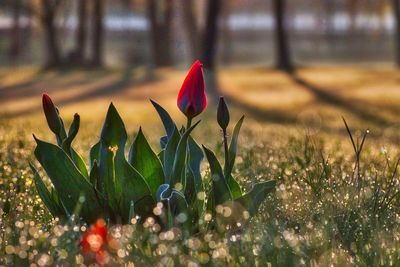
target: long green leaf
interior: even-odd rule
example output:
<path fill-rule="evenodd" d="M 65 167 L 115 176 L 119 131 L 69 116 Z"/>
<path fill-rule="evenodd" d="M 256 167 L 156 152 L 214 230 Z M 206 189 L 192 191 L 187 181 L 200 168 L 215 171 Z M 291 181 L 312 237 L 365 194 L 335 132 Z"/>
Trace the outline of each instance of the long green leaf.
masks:
<path fill-rule="evenodd" d="M 63 141 L 62 144 L 62 148 L 67 154 L 71 156 L 71 150 L 70 152 L 72 142 L 76 136 L 79 130 L 80 124 L 80 116 L 77 114 L 75 114 L 74 117 L 73 122 L 72 122 L 69 130 L 68 135 Z"/>
<path fill-rule="evenodd" d="M 238 198 L 242 196 L 242 193 L 241 188 L 239 184 L 231 174 L 230 174 L 227 182 L 230 189 L 232 193 L 232 195 L 234 199 Z"/>
<path fill-rule="evenodd" d="M 127 138 L 127 135 L 124 124 L 113 104 L 111 104 L 108 111 L 101 135 L 99 166 L 99 190 L 105 197 L 108 201 L 113 213 L 120 217 L 126 222 L 129 220 L 129 213 L 131 209 L 131 202 L 136 202 L 151 194 L 149 187 L 142 175 L 125 160 L 124 150 Z"/>
<path fill-rule="evenodd" d="M 194 129 L 200 122 L 199 120 L 198 122 L 185 131 L 185 132 L 182 136 L 177 147 L 174 162 L 170 181 L 169 185 L 173 186 L 177 183 L 180 183 L 185 186 L 186 182 L 184 177 L 185 177 L 184 171 L 185 171 L 186 158 L 187 154 L 188 141 L 190 134 Z"/>
<path fill-rule="evenodd" d="M 115 213 L 117 213 L 119 204 L 121 200 L 123 187 L 122 181 L 122 177 L 118 176 L 116 172 L 116 165 L 115 167 L 116 158 L 124 158 L 124 150 L 127 138 L 127 135 L 124 124 L 114 105 L 111 103 L 108 110 L 101 134 L 99 153 L 99 175 L 98 190 L 105 196 Z"/>
<path fill-rule="evenodd" d="M 128 223 L 131 206 L 131 202 L 134 201 L 135 213 L 141 216 L 149 215 L 148 212 L 149 209 L 153 209 L 155 205 L 155 199 L 153 198 L 149 187 L 142 175 L 125 160 L 125 158 L 121 159 L 117 158 L 115 163 L 116 171 L 117 175 L 122 178 L 123 186 L 122 196 L 122 200 L 120 206 L 120 215 L 123 220 L 123 222 Z M 143 203 L 143 199 L 146 199 L 145 203 L 149 205 L 139 205 L 138 202 Z"/>
<path fill-rule="evenodd" d="M 233 169 L 236 157 L 237 151 L 237 147 L 240 130 L 244 119 L 244 116 L 242 116 L 235 126 L 233 132 L 231 141 L 228 152 L 228 157 L 229 161 L 225 164 L 224 173 L 226 177 L 229 177 Z"/>
<path fill-rule="evenodd" d="M 188 162 L 187 160 L 189 171 L 188 169 L 187 175 L 185 191 L 186 199 L 190 205 L 197 199 L 197 195 L 199 192 L 203 192 L 204 188 L 202 179 L 200 171 L 200 166 L 202 161 L 204 157 L 203 151 L 194 139 L 190 135 L 188 142 Z"/>
<path fill-rule="evenodd" d="M 69 214 L 73 214 L 74 210 L 78 203 L 79 197 L 83 194 L 85 201 L 82 208 L 81 213 L 83 220 L 89 223 L 94 222 L 101 214 L 100 204 L 98 203 L 94 188 L 81 173 L 65 152 L 59 147 L 49 143 L 44 142 L 35 138 L 37 143 L 35 154 L 36 157 L 43 167 L 51 180 L 64 207 Z"/>
<path fill-rule="evenodd" d="M 276 183 L 273 179 L 269 181 L 263 182 L 255 184 L 251 190 L 249 192 L 237 199 L 235 199 L 235 202 L 240 204 L 241 206 L 249 212 L 251 216 L 254 216 L 257 212 L 259 207 L 263 202 L 266 198 L 268 193 L 272 192 L 275 188 L 276 187 Z"/>
<path fill-rule="evenodd" d="M 100 146 L 100 142 L 97 142 L 96 144 L 91 147 L 90 152 L 90 156 L 89 154 L 90 160 L 90 168 L 92 168 L 95 161 L 99 162 Z"/>
<path fill-rule="evenodd" d="M 172 135 L 168 142 L 168 143 L 163 154 L 163 160 L 164 158 L 163 165 L 165 177 L 165 182 L 169 184 L 170 184 L 173 167 L 176 153 L 177 147 L 181 138 L 180 133 L 179 135 L 179 130 L 175 127 Z"/>
<path fill-rule="evenodd" d="M 168 112 L 160 105 L 154 101 L 152 100 L 150 100 L 152 104 L 158 113 L 161 119 L 167 134 L 169 140 L 173 135 L 174 129 L 176 126 L 174 122 Z"/>
<path fill-rule="evenodd" d="M 34 175 L 34 181 L 38 194 L 45 205 L 50 212 L 53 216 L 54 217 L 64 218 L 66 216 L 65 211 L 64 211 L 62 206 L 61 206 L 55 201 L 54 200 L 51 194 L 48 190 L 42 179 L 34 166 L 30 163 L 29 164 L 31 169 Z"/>
<path fill-rule="evenodd" d="M 143 133 L 141 127 L 130 149 L 129 156 L 129 162 L 144 178 L 149 186 L 154 199 L 156 198 L 156 193 L 159 186 L 164 183 L 164 174 L 161 162 L 155 153 L 150 146 Z"/>
<path fill-rule="evenodd" d="M 202 146 L 210 166 L 210 168 L 212 179 L 212 188 L 214 200 L 213 202 L 214 207 L 225 203 L 229 201 L 233 200 L 232 194 L 226 181 L 223 174 L 221 166 L 213 152 L 204 146 Z"/>
<path fill-rule="evenodd" d="M 82 174 L 84 177 L 88 179 L 89 177 L 89 176 L 86 164 L 83 159 L 75 150 L 71 148 L 71 151 L 72 159 L 74 163 L 78 169 Z"/>

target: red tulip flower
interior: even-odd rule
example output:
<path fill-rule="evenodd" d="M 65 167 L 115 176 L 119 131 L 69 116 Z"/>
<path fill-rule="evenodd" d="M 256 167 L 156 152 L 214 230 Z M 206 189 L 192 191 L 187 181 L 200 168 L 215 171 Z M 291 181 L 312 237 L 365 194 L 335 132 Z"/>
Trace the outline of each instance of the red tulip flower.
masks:
<path fill-rule="evenodd" d="M 177 98 L 177 104 L 179 108 L 186 116 L 190 120 L 194 117 L 198 115 L 206 108 L 207 104 L 207 100 L 205 92 L 205 86 L 201 62 L 198 59 L 192 66 L 183 83 Z"/>

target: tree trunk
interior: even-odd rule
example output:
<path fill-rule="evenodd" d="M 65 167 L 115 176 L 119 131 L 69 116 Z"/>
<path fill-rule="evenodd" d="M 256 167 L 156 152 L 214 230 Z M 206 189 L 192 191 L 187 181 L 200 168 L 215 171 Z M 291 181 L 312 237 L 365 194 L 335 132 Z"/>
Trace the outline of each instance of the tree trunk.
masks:
<path fill-rule="evenodd" d="M 193 4 L 194 4 L 193 0 L 181 0 L 182 8 L 183 8 L 184 26 L 186 32 L 189 45 L 190 53 L 192 61 L 194 61 L 197 59 L 199 51 L 198 44 L 198 31 L 195 13 L 193 9 Z"/>
<path fill-rule="evenodd" d="M 76 46 L 75 51 L 77 59 L 82 63 L 84 62 L 86 57 L 85 52 L 86 45 L 87 39 L 87 0 L 79 0 L 78 3 L 78 8 L 77 12 L 78 16 L 78 24 L 76 34 Z"/>
<path fill-rule="evenodd" d="M 147 0 L 147 12 L 148 18 L 150 22 L 152 50 L 154 63 L 156 67 L 168 66 L 172 65 L 171 40 L 172 13 L 173 13 L 173 0 L 163 0 L 165 5 L 163 9 L 160 8 L 157 3 L 160 1 L 154 0 Z"/>
<path fill-rule="evenodd" d="M 395 61 L 397 66 L 400 67 L 400 1 L 398 0 L 392 0 L 393 4 L 393 8 L 395 20 L 395 31 L 396 29 L 395 36 Z"/>
<path fill-rule="evenodd" d="M 104 0 L 94 0 L 93 13 L 93 24 L 94 28 L 93 43 L 93 51 L 92 64 L 95 66 L 102 66 L 103 64 L 103 48 L 104 26 L 103 22 L 104 12 Z"/>
<path fill-rule="evenodd" d="M 276 67 L 281 70 L 288 72 L 293 72 L 293 66 L 291 60 L 290 52 L 285 24 L 285 13 L 286 5 L 285 7 L 286 1 L 284 0 L 274 0 L 275 24 L 276 29 L 275 30 L 276 55 Z"/>
<path fill-rule="evenodd" d="M 12 35 L 12 40 L 11 40 L 9 53 L 11 58 L 15 58 L 20 54 L 21 48 L 21 32 L 20 25 L 21 5 L 20 0 L 14 0 L 12 4 L 14 5 L 12 7 L 13 11 L 13 23 L 11 35 Z"/>
<path fill-rule="evenodd" d="M 226 64 L 227 64 L 231 63 L 232 59 L 233 42 L 232 41 L 232 33 L 229 24 L 230 6 L 230 2 L 226 1 L 223 7 L 221 17 L 222 22 L 221 35 L 221 43 L 223 44 L 222 49 L 222 61 Z"/>
<path fill-rule="evenodd" d="M 59 46 L 57 38 L 57 31 L 55 23 L 55 17 L 56 9 L 49 0 L 42 0 L 42 6 L 43 14 L 41 20 L 44 30 L 48 53 L 47 63 L 47 67 L 53 67 L 61 65 L 61 55 Z"/>
<path fill-rule="evenodd" d="M 203 45 L 203 65 L 211 71 L 215 71 L 215 63 L 216 59 L 215 58 L 217 46 L 218 32 L 218 19 L 221 11 L 222 5 L 222 0 L 208 0 L 207 14 Z"/>

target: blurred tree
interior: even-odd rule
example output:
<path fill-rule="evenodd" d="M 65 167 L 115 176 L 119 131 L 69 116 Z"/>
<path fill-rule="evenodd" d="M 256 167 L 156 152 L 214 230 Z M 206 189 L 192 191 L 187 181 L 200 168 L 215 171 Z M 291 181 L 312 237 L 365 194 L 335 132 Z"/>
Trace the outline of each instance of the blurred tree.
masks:
<path fill-rule="evenodd" d="M 93 17 L 92 15 L 93 21 L 93 36 L 92 49 L 93 53 L 92 60 L 92 64 L 97 67 L 98 66 L 102 66 L 103 64 L 103 54 L 104 24 L 103 19 L 104 21 L 104 0 L 93 0 Z"/>
<path fill-rule="evenodd" d="M 290 51 L 288 41 L 287 33 L 286 29 L 285 20 L 286 0 L 273 0 L 274 7 L 275 23 L 275 34 L 276 56 L 276 67 L 281 70 L 288 72 L 293 72 L 294 68 L 292 64 Z"/>
<path fill-rule="evenodd" d="M 13 0 L 12 3 L 12 14 L 13 18 L 12 29 L 11 35 L 12 33 L 12 38 L 10 44 L 10 49 L 9 51 L 10 57 L 15 58 L 20 54 L 21 48 L 21 29 L 20 20 L 22 8 L 22 5 L 21 0 Z"/>
<path fill-rule="evenodd" d="M 218 32 L 218 20 L 220 13 L 222 9 L 222 0 L 208 0 L 207 5 L 206 23 L 204 31 L 203 50 L 202 60 L 205 67 L 211 72 L 215 71 L 215 66 L 216 60 L 215 58 L 217 46 Z"/>
<path fill-rule="evenodd" d="M 354 33 L 356 29 L 356 21 L 359 9 L 360 9 L 358 0 L 347 0 L 346 2 L 347 6 L 348 7 L 346 7 L 349 13 L 350 21 L 350 26 L 348 30 L 351 32 L 349 33 Z"/>
<path fill-rule="evenodd" d="M 171 51 L 171 35 L 173 7 L 173 0 L 147 0 L 147 14 L 150 25 L 152 44 L 153 57 L 154 63 L 156 67 L 165 66 L 169 66 L 173 64 L 173 59 Z"/>
<path fill-rule="evenodd" d="M 77 8 L 77 12 L 78 22 L 76 34 L 76 41 L 74 54 L 75 54 L 77 61 L 77 63 L 84 63 L 86 58 L 85 51 L 87 39 L 87 29 L 88 7 L 88 0 L 79 0 L 78 3 Z"/>
<path fill-rule="evenodd" d="M 194 11 L 194 4 L 193 0 L 181 0 L 182 7 L 183 11 L 184 22 L 185 32 L 186 32 L 189 45 L 190 53 L 192 61 L 196 60 L 198 58 L 199 50 L 198 44 L 199 42 L 198 34 L 198 30 L 195 12 Z"/>
<path fill-rule="evenodd" d="M 400 67 L 400 0 L 392 0 L 394 16 L 395 20 L 395 44 L 396 54 L 396 58 L 395 60 L 398 67 Z"/>
<path fill-rule="evenodd" d="M 40 16 L 40 20 L 45 32 L 45 36 L 47 47 L 48 54 L 46 67 L 52 67 L 59 66 L 62 62 L 60 49 L 59 44 L 57 38 L 57 31 L 55 21 L 58 10 L 63 0 L 40 0 L 41 8 Z"/>

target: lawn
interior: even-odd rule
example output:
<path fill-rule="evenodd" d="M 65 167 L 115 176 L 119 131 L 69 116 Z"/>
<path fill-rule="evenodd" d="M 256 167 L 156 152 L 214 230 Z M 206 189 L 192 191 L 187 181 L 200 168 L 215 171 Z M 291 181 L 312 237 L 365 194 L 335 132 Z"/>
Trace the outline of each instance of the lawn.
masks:
<path fill-rule="evenodd" d="M 396 163 L 399 156 L 398 146 L 400 139 L 400 92 L 398 88 L 400 73 L 389 67 L 340 67 L 300 68 L 294 76 L 270 69 L 233 67 L 220 70 L 218 82 L 219 92 L 209 92 L 210 107 L 200 116 L 202 125 L 193 133 L 200 142 L 216 149 L 222 159 L 222 136 L 215 119 L 216 95 L 225 95 L 231 110 L 231 120 L 237 121 L 243 113 L 247 117 L 239 141 L 239 156 L 235 173 L 244 189 L 249 190 L 255 181 L 275 179 L 277 183 L 276 193 L 270 196 L 260 211 L 245 230 L 221 234 L 205 233 L 185 241 L 177 239 L 164 240 L 151 228 L 140 235 L 132 225 L 114 229 L 112 234 L 116 244 L 110 248 L 109 265 L 124 263 L 196 266 L 196 264 L 234 265 L 285 266 L 397 266 L 400 261 L 400 234 L 399 183 Z M 5 266 L 35 264 L 42 266 L 68 262 L 83 263 L 77 244 L 82 228 L 62 225 L 53 221 L 36 194 L 28 164 L 33 158 L 34 141 L 32 133 L 43 139 L 53 141 L 41 110 L 41 94 L 46 91 L 61 109 L 61 113 L 68 125 L 77 111 L 81 116 L 81 129 L 73 145 L 87 160 L 89 147 L 98 139 L 109 102 L 113 101 L 126 124 L 130 142 L 135 135 L 140 125 L 154 147 L 158 147 L 158 138 L 163 132 L 161 123 L 148 99 L 154 99 L 165 107 L 178 122 L 183 123 L 185 119 L 176 107 L 176 98 L 186 71 L 164 69 L 149 73 L 144 69 L 80 71 L 71 70 L 42 72 L 34 67 L 22 67 L 14 70 L 0 69 L 0 101 L 2 109 L 0 115 L 0 166 L 1 170 L 0 189 L 0 264 Z M 354 140 L 354 148 L 342 118 L 346 120 Z M 361 140 L 368 131 L 365 143 Z M 207 164 L 202 167 L 206 173 Z"/>

